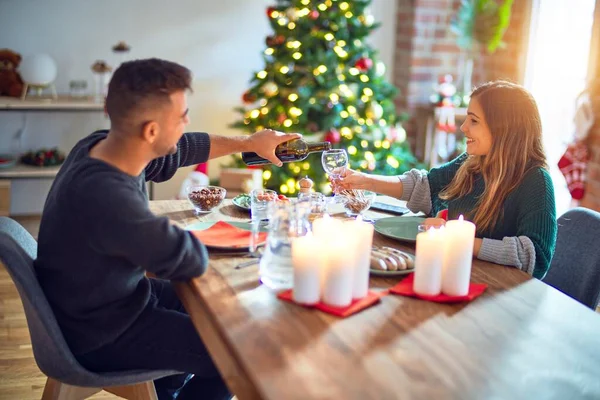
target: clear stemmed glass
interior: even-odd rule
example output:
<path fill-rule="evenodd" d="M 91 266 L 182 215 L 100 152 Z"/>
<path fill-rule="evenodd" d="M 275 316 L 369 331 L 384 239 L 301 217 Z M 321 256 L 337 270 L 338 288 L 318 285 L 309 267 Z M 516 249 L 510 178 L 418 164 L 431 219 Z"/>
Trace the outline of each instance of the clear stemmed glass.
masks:
<path fill-rule="evenodd" d="M 344 170 L 348 167 L 348 155 L 344 149 L 332 149 L 334 150 L 323 151 L 321 159 L 322 165 L 325 171 L 329 176 L 330 180 L 334 180 L 339 179 Z M 337 194 L 333 196 L 337 198 Z"/>

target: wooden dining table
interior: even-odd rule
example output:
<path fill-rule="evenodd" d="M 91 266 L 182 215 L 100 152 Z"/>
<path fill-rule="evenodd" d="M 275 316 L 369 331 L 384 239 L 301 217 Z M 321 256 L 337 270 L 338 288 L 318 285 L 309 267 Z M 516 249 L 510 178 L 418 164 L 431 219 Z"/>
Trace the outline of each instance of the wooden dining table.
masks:
<path fill-rule="evenodd" d="M 395 295 L 384 296 L 379 303 L 349 317 L 342 318 L 280 300 L 275 293 L 259 282 L 258 265 L 241 269 L 234 266 L 249 259 L 242 254 L 237 256 L 210 253 L 209 268 L 204 275 L 185 282 L 176 282 L 176 289 L 197 330 L 228 386 L 238 399 L 517 399 L 600 399 L 600 316 L 559 291 L 515 268 L 474 260 L 471 281 L 489 286 L 482 296 L 469 303 L 443 304 Z M 150 208 L 155 214 L 165 216 L 181 227 L 200 221 L 249 221 L 249 212 L 240 209 L 227 200 L 211 214 L 196 216 L 187 200 L 150 201 Z M 414 254 L 414 245 L 393 240 L 376 233 L 373 243 L 392 247 Z M 372 277 L 369 284 L 374 291 L 388 289 L 403 278 Z M 375 219 L 391 216 L 385 213 L 368 211 L 366 217 Z"/>

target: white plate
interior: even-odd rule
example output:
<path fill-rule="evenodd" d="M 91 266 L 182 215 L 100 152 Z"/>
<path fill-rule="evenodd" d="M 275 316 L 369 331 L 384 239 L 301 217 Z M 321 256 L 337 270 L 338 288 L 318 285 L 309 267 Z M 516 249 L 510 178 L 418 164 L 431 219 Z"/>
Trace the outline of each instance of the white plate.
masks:
<path fill-rule="evenodd" d="M 370 274 L 376 276 L 389 277 L 406 275 L 412 273 L 416 269 L 412 268 L 410 269 L 394 271 L 388 271 L 382 270 L 370 269 Z M 416 258 L 412 255 L 401 250 L 397 250 L 404 254 L 412 259 L 414 264 L 415 259 Z"/>

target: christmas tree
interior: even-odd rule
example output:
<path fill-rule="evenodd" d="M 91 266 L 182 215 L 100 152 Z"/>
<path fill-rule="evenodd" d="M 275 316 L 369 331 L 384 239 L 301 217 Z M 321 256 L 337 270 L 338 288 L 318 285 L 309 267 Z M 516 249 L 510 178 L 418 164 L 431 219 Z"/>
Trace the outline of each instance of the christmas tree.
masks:
<path fill-rule="evenodd" d="M 385 66 L 377 57 L 377 53 L 365 40 L 378 26 L 368 9 L 371 0 L 278 0 L 275 6 L 267 8 L 266 13 L 273 31 L 266 39 L 266 48 L 264 52 L 265 69 L 256 72 L 251 80 L 251 87 L 241 96 L 245 106 L 238 109 L 243 118 L 232 125 L 250 133 L 267 128 L 288 132 L 300 132 L 306 141 L 330 141 L 334 148 L 346 148 L 352 169 L 388 175 L 399 174 L 419 165 L 405 140 L 406 134 L 393 102 L 398 90 L 385 79 Z M 264 167 L 263 178 L 267 187 L 289 195 L 298 191 L 297 180 L 308 175 L 315 183 L 315 190 L 327 193 L 331 190 L 321 164 L 321 154 L 312 154 L 303 162 L 289 163 L 280 168 L 269 165 Z M 236 166 L 244 165 L 240 158 L 236 158 Z"/>

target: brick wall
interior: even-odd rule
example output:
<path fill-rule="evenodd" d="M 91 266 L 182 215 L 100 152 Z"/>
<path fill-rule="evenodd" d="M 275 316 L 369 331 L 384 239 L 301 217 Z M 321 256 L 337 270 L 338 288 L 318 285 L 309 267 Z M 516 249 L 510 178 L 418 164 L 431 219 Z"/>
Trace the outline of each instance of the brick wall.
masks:
<path fill-rule="evenodd" d="M 455 35 L 449 29 L 451 21 L 460 6 L 460 0 L 397 0 L 397 28 L 394 79 L 394 84 L 402 91 L 397 100 L 398 107 L 416 116 L 425 114 L 422 109 L 429 106 L 429 98 L 440 75 L 452 74 L 457 82 L 460 78 L 461 51 L 456 45 Z M 522 38 L 526 37 L 523 23 L 528 17 L 526 11 L 529 1 L 516 1 L 513 6 L 511 24 L 505 36 L 508 48 L 499 50 L 493 55 L 482 53 L 475 61 L 472 84 L 477 84 L 490 79 L 504 78 L 519 81 L 519 63 L 514 61 L 521 55 L 524 44 Z M 409 135 L 414 137 L 422 130 L 423 122 L 414 119 L 407 124 Z"/>

